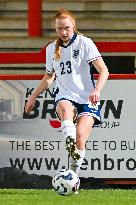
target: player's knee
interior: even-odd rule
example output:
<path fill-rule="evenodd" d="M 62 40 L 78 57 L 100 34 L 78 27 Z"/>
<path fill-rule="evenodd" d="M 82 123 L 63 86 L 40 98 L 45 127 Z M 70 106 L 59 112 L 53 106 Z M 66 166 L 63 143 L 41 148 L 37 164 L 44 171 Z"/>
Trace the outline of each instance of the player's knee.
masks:
<path fill-rule="evenodd" d="M 69 111 L 66 106 L 60 106 L 60 112 L 62 116 L 63 114 L 63 116 L 69 112 Z"/>
<path fill-rule="evenodd" d="M 71 113 L 72 112 L 73 114 L 73 109 L 71 105 L 72 104 L 70 104 L 66 102 L 60 102 L 58 106 L 58 110 L 60 114 L 61 113 L 63 115 L 69 113 Z"/>

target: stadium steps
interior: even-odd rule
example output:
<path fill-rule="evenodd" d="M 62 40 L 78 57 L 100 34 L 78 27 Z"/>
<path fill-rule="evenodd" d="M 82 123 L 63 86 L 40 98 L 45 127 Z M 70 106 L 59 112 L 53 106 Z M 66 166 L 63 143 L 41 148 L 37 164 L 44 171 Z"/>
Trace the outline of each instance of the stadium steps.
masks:
<path fill-rule="evenodd" d="M 78 0 L 80 1 L 72 0 L 67 1 L 63 0 L 43 0 L 43 36 L 39 37 L 29 37 L 28 34 L 28 13 L 27 15 L 28 7 L 27 0 L 0 0 L 0 51 L 35 51 L 39 50 L 44 47 L 47 43 L 52 41 L 56 38 L 56 34 L 53 26 L 52 17 L 55 15 L 56 11 L 62 8 L 65 8 L 71 11 L 77 16 L 78 30 L 85 35 L 91 38 L 95 41 L 136 41 L 136 0 L 110 0 L 110 2 L 107 0 Z M 0 73 L 27 73 L 44 73 L 44 65 L 33 65 L 35 64 L 27 65 L 20 65 L 0 65 Z"/>
<path fill-rule="evenodd" d="M 65 8 L 72 11 L 77 17 L 78 21 L 78 28 L 80 32 L 96 41 L 132 41 L 136 39 L 136 1 L 132 0 L 111 0 L 110 2 L 105 0 L 85 0 L 77 1 L 71 0 L 65 2 Z M 52 37 L 55 36 L 55 32 L 53 28 L 53 24 L 51 24 L 51 18 L 58 9 L 64 8 L 63 0 L 46 0 L 43 4 L 43 28 L 45 33 Z"/>
<path fill-rule="evenodd" d="M 111 0 L 110 2 L 107 0 L 81 0 L 77 1 L 73 0 L 66 1 L 62 0 L 43 0 L 43 37 L 45 40 L 49 38 L 54 39 L 56 35 L 55 36 L 55 32 L 52 21 L 52 18 L 58 9 L 62 8 L 66 8 L 72 11 L 77 16 L 78 22 L 78 29 L 85 35 L 92 38 L 96 41 L 104 41 L 102 40 L 109 41 L 118 40 L 118 41 L 122 40 L 131 41 L 135 40 L 136 36 L 136 1 L 132 0 Z M 14 37 L 20 37 L 22 41 L 22 37 L 28 37 L 29 41 L 28 32 L 27 10 L 28 10 L 27 0 L 19 0 L 21 1 L 13 0 L 0 0 L 0 37 L 6 36 L 9 37 L 13 36 Z"/>

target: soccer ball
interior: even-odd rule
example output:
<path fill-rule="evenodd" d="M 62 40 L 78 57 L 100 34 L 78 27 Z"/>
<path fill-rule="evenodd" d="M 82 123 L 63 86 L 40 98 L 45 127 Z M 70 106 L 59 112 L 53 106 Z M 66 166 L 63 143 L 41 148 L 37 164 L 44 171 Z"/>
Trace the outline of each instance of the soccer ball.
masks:
<path fill-rule="evenodd" d="M 77 191 L 78 191 L 80 184 L 80 180 L 78 176 L 73 170 L 67 169 L 63 169 L 57 173 L 55 173 L 57 174 L 53 177 L 52 182 L 53 187 L 58 194 L 63 195 L 71 195 L 75 193 Z"/>

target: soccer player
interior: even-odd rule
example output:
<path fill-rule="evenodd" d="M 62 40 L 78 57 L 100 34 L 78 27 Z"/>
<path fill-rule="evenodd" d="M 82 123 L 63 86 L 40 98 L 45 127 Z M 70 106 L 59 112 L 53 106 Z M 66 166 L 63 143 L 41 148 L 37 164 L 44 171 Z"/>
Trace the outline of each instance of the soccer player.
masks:
<path fill-rule="evenodd" d="M 85 144 L 91 132 L 94 125 L 100 124 L 100 93 L 106 82 L 109 74 L 106 66 L 98 50 L 95 45 L 91 39 L 84 36 L 77 31 L 76 26 L 76 19 L 74 15 L 70 12 L 66 10 L 59 10 L 55 17 L 55 27 L 58 38 L 53 42 L 49 44 L 46 48 L 46 73 L 42 80 L 38 86 L 34 91 L 30 97 L 25 107 L 25 111 L 28 113 L 33 109 L 37 97 L 50 86 L 55 79 L 56 83 L 55 92 L 55 97 L 56 111 L 58 115 L 61 120 L 61 126 L 62 132 L 66 141 L 66 148 L 69 152 L 70 158 L 71 169 L 75 171 L 78 174 L 84 158 L 85 156 Z M 93 64 L 99 73 L 99 77 L 97 81 L 96 86 L 93 77 L 92 69 L 91 65 Z"/>

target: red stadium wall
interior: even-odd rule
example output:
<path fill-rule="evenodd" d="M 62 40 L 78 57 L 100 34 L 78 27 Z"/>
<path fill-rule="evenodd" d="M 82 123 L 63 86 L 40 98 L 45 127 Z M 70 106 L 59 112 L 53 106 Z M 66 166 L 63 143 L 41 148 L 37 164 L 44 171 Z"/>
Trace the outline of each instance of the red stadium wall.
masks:
<path fill-rule="evenodd" d="M 3 64 L 14 63 L 12 64 L 19 63 L 23 64 L 28 63 L 46 63 L 46 46 L 38 52 L 18 52 L 20 53 L 14 52 L 0 52 L 0 63 Z M 96 42 L 96 46 L 98 47 L 99 51 L 103 53 L 103 52 L 112 53 L 110 52 L 118 53 L 122 52 L 125 53 L 129 52 L 131 53 L 136 52 L 136 42 Z"/>

